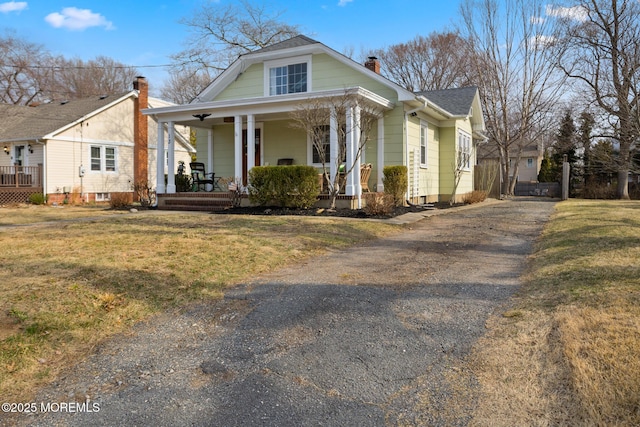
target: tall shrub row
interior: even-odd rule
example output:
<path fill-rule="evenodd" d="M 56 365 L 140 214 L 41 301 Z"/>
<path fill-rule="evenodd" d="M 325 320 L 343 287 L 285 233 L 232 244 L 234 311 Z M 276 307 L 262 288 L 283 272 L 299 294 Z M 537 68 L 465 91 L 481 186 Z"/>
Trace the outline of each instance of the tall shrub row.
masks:
<path fill-rule="evenodd" d="M 249 179 L 248 194 L 250 202 L 263 206 L 274 205 L 282 207 L 303 208 L 311 207 L 316 202 L 320 192 L 317 170 L 313 166 L 297 165 L 293 166 L 259 166 L 252 168 L 249 172 Z"/>

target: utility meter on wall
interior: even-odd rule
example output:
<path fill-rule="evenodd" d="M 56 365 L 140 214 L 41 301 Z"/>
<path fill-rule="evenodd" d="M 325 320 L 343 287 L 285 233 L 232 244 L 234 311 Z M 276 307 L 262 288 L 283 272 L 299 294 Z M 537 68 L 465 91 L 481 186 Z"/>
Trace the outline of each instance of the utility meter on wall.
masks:
<path fill-rule="evenodd" d="M 79 169 L 79 177 L 83 178 L 85 174 L 85 170 L 84 166 L 80 166 Z"/>

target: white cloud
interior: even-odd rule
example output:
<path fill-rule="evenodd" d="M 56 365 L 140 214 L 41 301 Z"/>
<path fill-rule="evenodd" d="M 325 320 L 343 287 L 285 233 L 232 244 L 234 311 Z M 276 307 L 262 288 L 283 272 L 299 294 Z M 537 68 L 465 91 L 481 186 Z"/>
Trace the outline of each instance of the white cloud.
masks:
<path fill-rule="evenodd" d="M 63 8 L 61 13 L 55 12 L 50 14 L 45 17 L 45 21 L 56 28 L 65 28 L 71 30 L 81 31 L 90 27 L 104 27 L 108 30 L 114 29 L 114 25 L 103 16 L 88 9 L 80 9 L 73 7 L 66 7 L 68 8 Z"/>
<path fill-rule="evenodd" d="M 2 13 L 6 13 L 20 11 L 25 10 L 27 7 L 27 2 L 18 2 L 12 1 L 10 2 L 0 3 L 0 12 Z"/>
<path fill-rule="evenodd" d="M 354 0 L 339 0 L 338 6 L 343 7 L 352 2 Z"/>
<path fill-rule="evenodd" d="M 588 15 L 586 10 L 582 6 L 566 7 L 555 7 L 551 5 L 547 5 L 546 10 L 547 17 L 548 16 L 563 18 L 567 18 L 579 21 L 584 22 L 588 19 Z"/>

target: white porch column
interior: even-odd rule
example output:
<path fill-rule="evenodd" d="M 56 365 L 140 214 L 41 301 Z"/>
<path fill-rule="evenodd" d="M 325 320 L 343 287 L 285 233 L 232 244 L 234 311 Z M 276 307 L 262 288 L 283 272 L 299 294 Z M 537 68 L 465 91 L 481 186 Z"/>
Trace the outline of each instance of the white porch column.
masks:
<path fill-rule="evenodd" d="M 361 140 L 360 142 L 361 128 L 361 108 L 357 104 L 353 109 L 354 115 L 353 120 L 354 124 L 353 133 L 353 148 L 355 157 L 354 162 L 353 175 L 354 175 L 353 179 L 355 187 L 355 195 L 357 195 L 357 205 L 358 209 L 362 209 L 361 200 L 361 175 L 360 171 L 362 150 L 360 148 Z"/>
<path fill-rule="evenodd" d="M 242 116 L 238 115 L 234 117 L 234 160 L 235 158 L 234 167 L 234 174 L 233 179 L 237 178 L 241 179 L 242 175 L 242 158 L 243 154 L 242 145 L 242 129 L 243 125 L 242 120 Z"/>
<path fill-rule="evenodd" d="M 208 171 L 210 172 L 214 172 L 215 174 L 215 171 L 213 167 L 213 131 L 210 127 L 208 130 L 207 141 L 207 155 Z"/>
<path fill-rule="evenodd" d="M 346 163 L 345 168 L 347 168 L 354 164 L 355 160 L 354 135 L 354 113 L 352 107 L 348 107 L 346 111 Z M 356 191 L 354 179 L 354 173 L 349 173 L 346 178 L 346 182 L 345 195 L 352 196 L 356 194 Z"/>
<path fill-rule="evenodd" d="M 377 131 L 378 135 L 377 138 L 377 184 L 376 191 L 380 192 L 384 191 L 383 177 L 384 159 L 384 118 L 380 117 L 377 122 Z"/>
<path fill-rule="evenodd" d="M 338 172 L 338 154 L 339 150 L 338 141 L 338 125 L 335 107 L 331 107 L 330 116 L 330 169 L 329 171 L 331 183 L 336 182 L 335 178 Z"/>
<path fill-rule="evenodd" d="M 157 138 L 156 161 L 156 194 L 164 194 L 166 191 L 164 177 L 165 154 L 164 141 L 164 122 L 158 120 L 157 125 Z"/>
<path fill-rule="evenodd" d="M 255 117 L 252 113 L 247 116 L 247 177 L 248 177 L 249 172 L 255 165 Z"/>
<path fill-rule="evenodd" d="M 166 190 L 168 194 L 172 194 L 176 192 L 175 177 L 174 167 L 175 157 L 175 127 L 173 121 L 168 121 L 168 141 L 167 148 L 168 152 L 167 183 L 167 188 Z M 164 165 L 164 158 L 163 163 Z"/>

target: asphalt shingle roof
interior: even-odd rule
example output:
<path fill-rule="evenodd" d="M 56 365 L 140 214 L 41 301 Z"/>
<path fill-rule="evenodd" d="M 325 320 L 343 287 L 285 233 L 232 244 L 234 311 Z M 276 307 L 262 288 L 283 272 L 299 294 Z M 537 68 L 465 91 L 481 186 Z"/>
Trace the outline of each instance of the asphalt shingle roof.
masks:
<path fill-rule="evenodd" d="M 39 138 L 72 123 L 126 95 L 126 92 L 122 94 L 65 101 L 56 101 L 35 106 L 21 106 L 0 104 L 0 141 L 23 139 L 25 140 Z"/>
<path fill-rule="evenodd" d="M 307 45 L 316 44 L 321 43 L 308 37 L 303 35 L 299 35 L 288 39 L 274 44 L 255 51 L 253 51 L 249 54 L 261 53 L 275 51 L 285 49 L 293 48 Z"/>
<path fill-rule="evenodd" d="M 474 86 L 470 86 L 470 87 L 416 92 L 417 95 L 421 95 L 453 115 L 460 116 L 468 115 L 472 106 L 474 98 L 478 89 Z"/>

